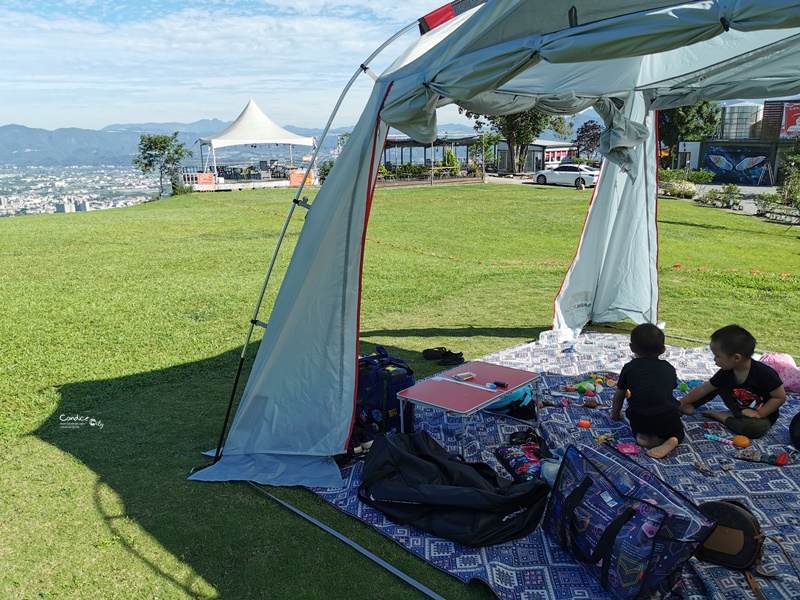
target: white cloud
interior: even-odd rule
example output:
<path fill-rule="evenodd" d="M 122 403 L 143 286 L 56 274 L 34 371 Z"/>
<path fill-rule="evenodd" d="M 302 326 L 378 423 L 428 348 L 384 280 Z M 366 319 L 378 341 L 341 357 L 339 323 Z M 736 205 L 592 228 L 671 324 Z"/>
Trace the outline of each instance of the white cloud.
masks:
<path fill-rule="evenodd" d="M 86 0 L 64 0 L 48 7 L 12 2 L 0 11 L 0 53 L 6 57 L 0 88 L 1 104 L 0 125 L 12 123 L 41 128 L 73 127 L 101 128 L 112 123 L 159 121 L 188 122 L 203 118 L 234 119 L 251 96 L 276 123 L 322 127 L 343 88 L 357 68 L 383 41 L 439 4 L 415 0 L 390 9 L 385 5 L 359 0 L 344 3 L 304 0 L 289 3 L 210 0 L 189 9 L 181 2 L 116 3 Z M 364 76 L 355 87 L 334 125 L 351 125 L 356 121 L 373 83 Z M 372 66 L 378 73 L 414 39 L 411 34 L 388 49 Z"/>

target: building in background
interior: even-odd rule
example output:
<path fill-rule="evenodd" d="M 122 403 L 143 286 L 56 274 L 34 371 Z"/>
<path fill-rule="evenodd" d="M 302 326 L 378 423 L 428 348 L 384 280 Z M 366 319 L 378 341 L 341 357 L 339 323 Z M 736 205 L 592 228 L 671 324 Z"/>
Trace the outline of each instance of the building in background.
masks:
<path fill-rule="evenodd" d="M 794 140 L 800 133 L 800 98 L 789 100 L 767 100 L 762 104 L 750 102 L 739 102 L 724 107 L 719 128 L 716 134 L 707 140 L 695 142 L 682 141 L 678 145 L 678 164 L 682 167 L 708 169 L 715 174 L 714 182 L 753 186 L 761 185 L 768 186 L 775 185 L 777 172 L 781 167 L 781 154 L 793 146 Z"/>

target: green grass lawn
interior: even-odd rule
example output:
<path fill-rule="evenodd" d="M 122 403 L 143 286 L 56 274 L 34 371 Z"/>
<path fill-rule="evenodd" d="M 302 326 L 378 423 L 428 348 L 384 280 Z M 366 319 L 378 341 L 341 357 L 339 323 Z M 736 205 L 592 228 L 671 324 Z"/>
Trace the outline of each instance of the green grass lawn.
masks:
<path fill-rule="evenodd" d="M 207 463 L 199 453 L 216 445 L 241 349 L 268 261 L 293 195 L 289 190 L 188 195 L 112 211 L 0 219 L 0 400 L 0 598 L 406 598 L 422 596 L 376 565 L 244 483 L 212 484 L 185 481 L 191 469 Z M 473 185 L 377 190 L 365 253 L 361 336 L 366 350 L 379 343 L 411 363 L 420 378 L 439 368 L 421 359 L 421 350 L 435 345 L 461 350 L 469 359 L 534 338 L 551 323 L 554 299 L 576 247 L 591 193 L 523 185 Z M 800 343 L 800 253 L 797 230 L 744 215 L 666 199 L 659 204 L 661 318 L 673 344 L 699 345 L 718 327 L 735 321 L 755 333 L 760 349 L 797 354 Z M 269 490 L 333 527 L 448 598 L 490 598 L 479 584 L 466 586 L 426 564 L 301 488 Z M 302 208 L 292 221 L 260 318 L 266 321 L 302 222 Z M 92 417 L 97 424 L 67 430 L 61 420 L 76 415 Z M 600 324 L 599 329 L 627 332 L 632 323 Z"/>

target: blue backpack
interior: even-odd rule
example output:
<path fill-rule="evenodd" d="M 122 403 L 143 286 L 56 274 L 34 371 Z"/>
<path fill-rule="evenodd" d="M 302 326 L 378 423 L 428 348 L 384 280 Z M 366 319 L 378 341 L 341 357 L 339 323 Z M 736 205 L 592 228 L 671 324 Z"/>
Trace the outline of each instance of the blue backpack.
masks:
<path fill-rule="evenodd" d="M 373 434 L 397 432 L 401 431 L 400 404 L 397 393 L 415 385 L 415 376 L 413 371 L 405 361 L 390 356 L 382 346 L 377 345 L 373 354 L 368 355 L 360 354 L 358 361 L 358 384 L 356 414 L 356 419 Z M 403 433 L 413 432 L 414 405 L 406 402 L 403 417 Z"/>
<path fill-rule="evenodd" d="M 499 400 L 492 405 L 488 406 L 486 410 L 524 420 L 535 420 L 536 416 L 532 387 L 528 386 L 524 386 Z"/>

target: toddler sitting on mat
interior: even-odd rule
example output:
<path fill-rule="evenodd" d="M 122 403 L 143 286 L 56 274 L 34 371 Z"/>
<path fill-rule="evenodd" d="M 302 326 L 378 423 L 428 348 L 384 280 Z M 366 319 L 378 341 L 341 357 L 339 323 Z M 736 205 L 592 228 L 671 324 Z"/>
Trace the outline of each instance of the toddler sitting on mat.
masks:
<path fill-rule="evenodd" d="M 681 411 L 689 415 L 693 414 L 696 408 L 719 395 L 730 412 L 704 410 L 701 415 L 721 423 L 735 434 L 754 439 L 763 437 L 778 419 L 780 406 L 785 402 L 786 393 L 779 375 L 773 368 L 752 358 L 757 341 L 748 331 L 737 325 L 729 325 L 714 332 L 711 337 L 709 346 L 714 356 L 714 361 L 719 370 L 707 381 L 689 391 L 681 400 Z"/>
<path fill-rule="evenodd" d="M 666 351 L 663 331 L 653 324 L 646 323 L 636 326 L 631 333 L 630 349 L 637 356 L 622 367 L 618 383 L 617 390 L 612 400 L 611 419 L 618 421 L 623 419 L 621 411 L 627 396 L 626 415 L 638 444 L 648 449 L 647 454 L 654 458 L 663 458 L 675 449 L 685 436 L 678 403 L 672 392 L 678 385 L 676 370 L 668 361 L 657 358 Z"/>

